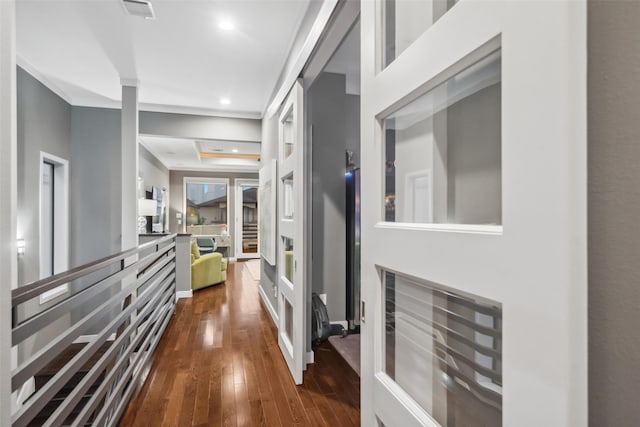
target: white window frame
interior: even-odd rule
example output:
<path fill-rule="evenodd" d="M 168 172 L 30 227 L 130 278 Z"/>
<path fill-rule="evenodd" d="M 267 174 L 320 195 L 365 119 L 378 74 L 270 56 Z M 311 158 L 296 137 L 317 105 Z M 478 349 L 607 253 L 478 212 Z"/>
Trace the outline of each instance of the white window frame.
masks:
<path fill-rule="evenodd" d="M 183 223 L 182 227 L 184 232 L 186 233 L 187 221 L 187 184 L 225 184 L 227 189 L 226 218 L 226 228 L 229 233 L 229 215 L 230 193 L 230 187 L 229 178 L 198 177 L 183 177 L 183 194 L 182 198 L 183 210 Z"/>

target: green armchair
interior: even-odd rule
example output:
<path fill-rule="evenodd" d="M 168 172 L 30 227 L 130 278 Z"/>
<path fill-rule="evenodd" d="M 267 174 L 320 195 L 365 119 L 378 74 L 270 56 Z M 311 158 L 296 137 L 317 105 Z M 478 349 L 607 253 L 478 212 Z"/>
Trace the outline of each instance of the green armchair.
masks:
<path fill-rule="evenodd" d="M 191 244 L 191 288 L 195 290 L 223 282 L 226 280 L 227 261 L 223 258 L 221 253 L 212 253 L 201 256 L 197 244 L 194 240 Z"/>

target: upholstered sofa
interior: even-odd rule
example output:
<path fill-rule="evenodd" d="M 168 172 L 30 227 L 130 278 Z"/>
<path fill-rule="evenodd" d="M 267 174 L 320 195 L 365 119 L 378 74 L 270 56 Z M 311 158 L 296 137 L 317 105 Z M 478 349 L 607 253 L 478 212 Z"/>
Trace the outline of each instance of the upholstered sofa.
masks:
<path fill-rule="evenodd" d="M 216 252 L 204 255 L 200 255 L 196 241 L 192 241 L 191 246 L 191 288 L 195 290 L 223 282 L 226 280 L 227 261 L 223 258 L 222 254 Z"/>

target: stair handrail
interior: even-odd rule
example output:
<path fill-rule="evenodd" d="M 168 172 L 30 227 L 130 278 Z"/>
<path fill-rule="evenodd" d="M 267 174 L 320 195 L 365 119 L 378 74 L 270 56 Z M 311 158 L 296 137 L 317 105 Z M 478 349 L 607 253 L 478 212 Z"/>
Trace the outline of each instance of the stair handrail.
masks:
<path fill-rule="evenodd" d="M 11 296 L 13 308 L 44 293 L 45 292 L 106 267 L 115 262 L 124 260 L 148 249 L 176 238 L 177 234 L 171 234 L 158 239 L 120 252 L 85 264 L 51 276 L 49 277 L 37 280 L 19 287 L 12 290 Z"/>

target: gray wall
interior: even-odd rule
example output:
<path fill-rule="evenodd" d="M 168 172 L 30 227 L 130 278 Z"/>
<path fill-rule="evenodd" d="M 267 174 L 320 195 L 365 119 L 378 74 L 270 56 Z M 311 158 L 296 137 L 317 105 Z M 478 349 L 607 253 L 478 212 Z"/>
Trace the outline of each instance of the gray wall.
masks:
<path fill-rule="evenodd" d="M 138 175 L 143 178 L 145 190 L 150 191 L 152 187 L 166 188 L 168 192 L 170 182 L 169 171 L 156 157 L 143 146 L 139 144 L 139 168 Z"/>
<path fill-rule="evenodd" d="M 262 124 L 261 165 L 269 163 L 273 159 L 277 159 L 278 153 L 278 113 L 271 117 L 263 119 Z M 272 266 L 261 258 L 261 271 L 260 286 L 277 314 L 278 310 L 278 302 L 276 297 L 277 281 L 277 266 Z M 276 228 L 274 231 L 274 236 L 278 236 L 278 222 L 276 218 Z M 277 208 L 271 214 L 278 216 Z"/>
<path fill-rule="evenodd" d="M 121 122 L 121 110 L 80 107 L 73 106 L 72 111 L 71 126 L 72 155 L 73 163 L 72 170 L 73 176 L 70 189 L 71 235 L 70 241 L 72 266 L 77 266 L 119 252 L 121 248 L 121 160 L 120 156 Z"/>
<path fill-rule="evenodd" d="M 148 112 L 142 111 L 139 116 L 139 132 L 143 134 L 196 139 L 200 138 L 242 141 L 261 141 L 261 121 L 257 119 L 243 119 L 166 113 Z"/>
<path fill-rule="evenodd" d="M 22 69 L 18 67 L 17 76 L 17 120 L 18 168 L 18 235 L 25 239 L 25 254 L 18 259 L 18 281 L 20 285 L 39 279 L 39 219 L 40 151 L 71 161 L 71 106 Z M 69 164 L 72 173 L 73 165 Z"/>
<path fill-rule="evenodd" d="M 469 224 L 501 224 L 501 218 L 501 112 L 500 108 L 501 86 L 496 84 L 475 93 L 454 104 L 447 109 L 447 152 L 448 192 L 447 196 L 448 208 L 448 221 L 452 223 Z"/>
<path fill-rule="evenodd" d="M 640 181 L 640 119 L 640 30 L 640 1 L 599 1 L 589 0 L 588 5 L 588 94 L 589 206 L 588 211 L 589 225 L 589 422 L 591 427 L 636 425 L 640 414 L 638 399 L 640 392 L 640 267 L 638 261 L 640 250 L 640 193 L 637 186 Z"/>
<path fill-rule="evenodd" d="M 168 208 L 170 201 L 170 176 L 169 169 L 164 166 L 158 159 L 141 144 L 139 144 L 139 165 L 138 176 L 142 178 L 145 191 L 152 191 L 152 187 L 155 187 L 166 190 L 164 194 L 166 210 L 165 208 L 166 217 L 162 220 L 164 232 L 168 232 Z M 152 227 L 148 223 L 147 228 Z"/>
<path fill-rule="evenodd" d="M 345 182 L 345 150 L 349 149 L 355 151 L 355 161 L 359 162 L 359 97 L 345 94 L 345 75 L 322 72 L 309 91 L 309 121 L 313 128 L 312 163 L 312 291 L 321 294 L 327 294 L 327 309 L 331 321 L 345 320 L 346 288 L 346 226 L 345 217 L 346 205 Z"/>
<path fill-rule="evenodd" d="M 170 221 L 170 232 L 183 232 L 184 220 L 184 202 L 183 195 L 184 177 L 224 178 L 229 180 L 228 195 L 228 202 L 229 206 L 228 213 L 228 221 L 229 233 L 232 238 L 231 246 L 229 252 L 229 257 L 235 257 L 235 192 L 234 179 L 258 179 L 258 173 L 239 173 L 217 172 L 187 171 L 170 171 L 170 187 L 169 185 L 170 197 L 169 215 Z M 178 225 L 176 215 L 179 212 L 183 213 L 183 220 L 182 225 Z"/>
<path fill-rule="evenodd" d="M 47 88 L 25 71 L 18 67 L 17 72 L 17 110 L 18 186 L 17 227 L 19 236 L 25 239 L 25 254 L 18 257 L 18 286 L 40 279 L 39 224 L 40 151 L 69 160 L 70 175 L 74 172 L 71 157 L 71 106 Z M 51 339 L 69 326 L 69 316 L 65 316 L 43 329 L 37 336 L 23 342 L 18 348 L 18 357 L 22 360 L 47 344 Z M 53 301 L 42 306 L 36 299 L 21 306 L 20 316 L 28 317 L 52 305 Z"/>

